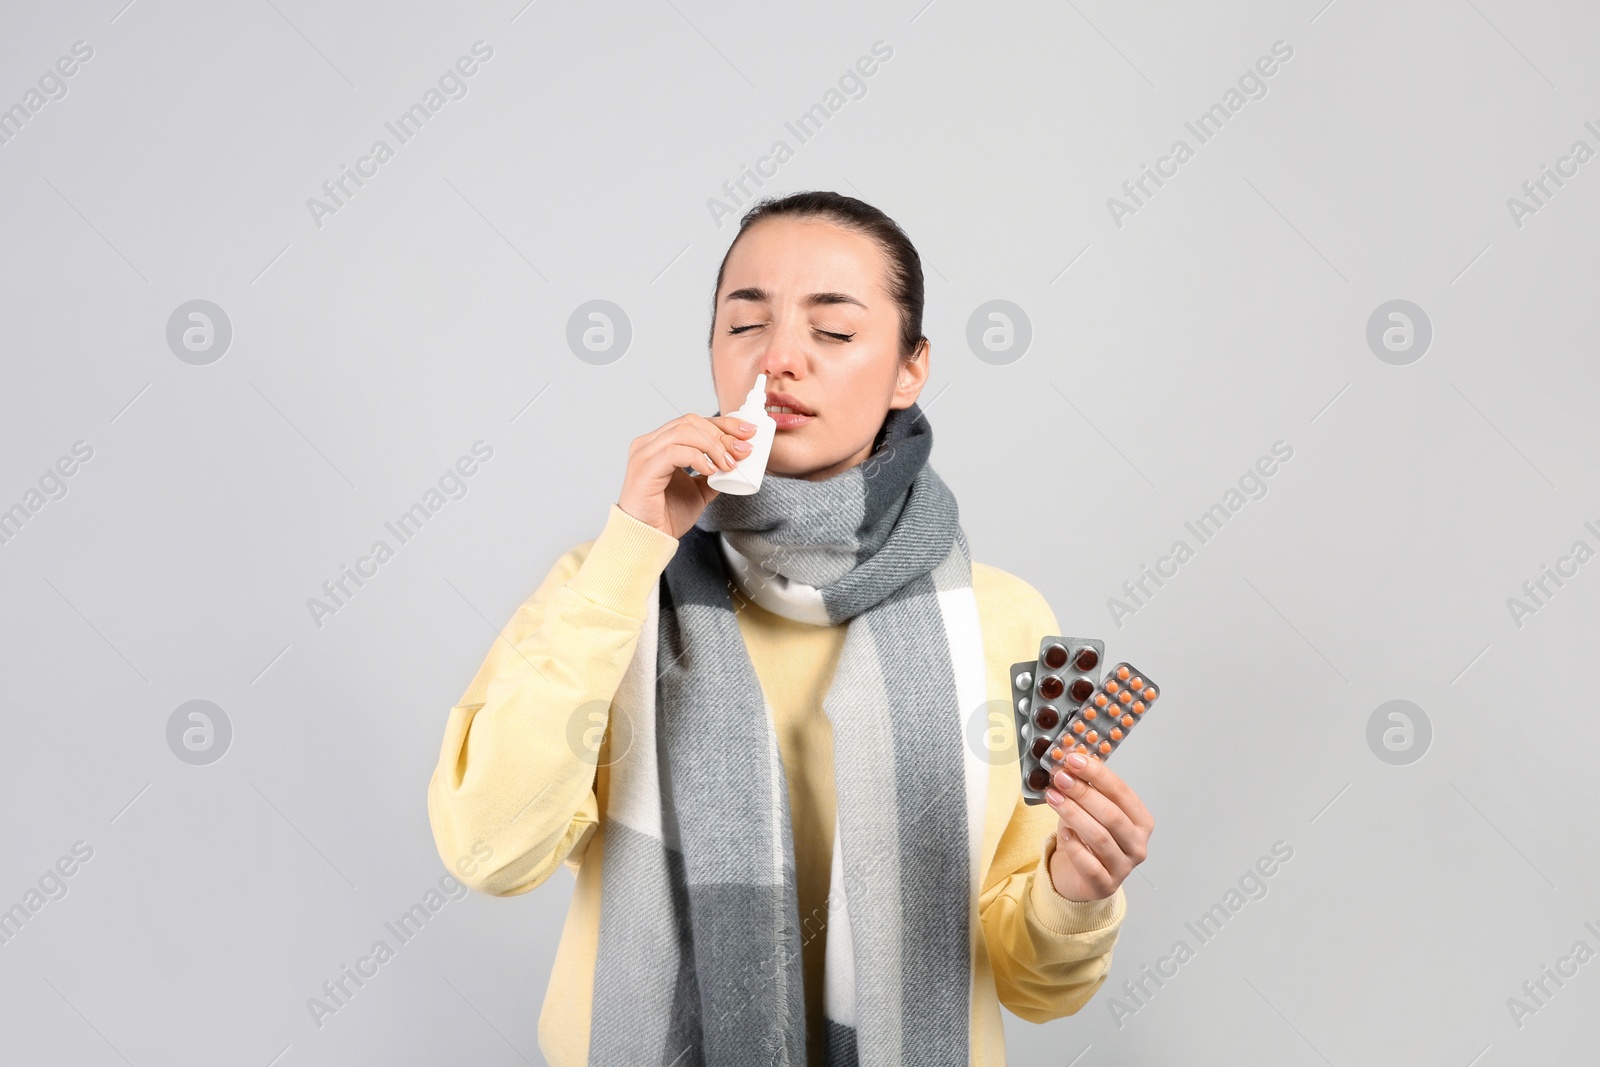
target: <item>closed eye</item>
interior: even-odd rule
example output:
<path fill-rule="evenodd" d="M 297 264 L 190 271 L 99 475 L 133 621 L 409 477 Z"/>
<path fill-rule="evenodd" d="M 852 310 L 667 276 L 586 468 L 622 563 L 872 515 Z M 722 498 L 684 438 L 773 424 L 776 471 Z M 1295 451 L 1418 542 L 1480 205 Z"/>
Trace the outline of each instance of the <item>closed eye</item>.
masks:
<path fill-rule="evenodd" d="M 854 333 L 847 334 L 817 329 L 818 332 L 842 342 L 848 343 L 853 340 Z M 737 335 L 761 325 L 760 323 L 729 327 L 729 335 Z"/>

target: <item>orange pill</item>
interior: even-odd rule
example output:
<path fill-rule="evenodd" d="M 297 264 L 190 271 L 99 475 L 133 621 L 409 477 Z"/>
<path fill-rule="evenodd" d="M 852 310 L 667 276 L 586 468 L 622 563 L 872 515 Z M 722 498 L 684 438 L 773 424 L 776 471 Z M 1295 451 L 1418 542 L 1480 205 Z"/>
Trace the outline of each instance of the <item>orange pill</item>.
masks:
<path fill-rule="evenodd" d="M 1131 727 L 1134 721 L 1133 716 L 1124 714 L 1119 721 L 1123 727 Z"/>
<path fill-rule="evenodd" d="M 1104 693 L 1098 693 L 1094 698 L 1094 704 L 1099 707 L 1104 707 L 1109 703 L 1109 699 Z"/>
<path fill-rule="evenodd" d="M 1108 754 L 1112 749 L 1112 745 L 1108 742 L 1102 742 L 1099 746 L 1099 751 L 1103 754 Z"/>
<path fill-rule="evenodd" d="M 1095 708 L 1092 707 L 1083 709 L 1083 719 L 1092 720 L 1096 718 L 1098 713 Z"/>
<path fill-rule="evenodd" d="M 1142 678 L 1135 676 L 1129 683 L 1131 688 L 1135 690 L 1139 690 L 1144 686 L 1144 682 Z"/>
<path fill-rule="evenodd" d="M 1059 747 L 1056 747 L 1051 749 L 1049 754 L 1052 760 L 1059 762 L 1065 759 L 1065 751 Z"/>
<path fill-rule="evenodd" d="M 1072 732 L 1080 735 L 1085 731 L 1086 727 L 1083 721 L 1079 720 L 1074 722 L 1071 727 Z"/>
<path fill-rule="evenodd" d="M 1155 689 L 1148 687 L 1144 689 L 1142 694 L 1146 701 L 1153 701 L 1157 696 Z"/>
<path fill-rule="evenodd" d="M 1074 751 L 1080 753 L 1084 753 L 1088 751 L 1087 747 L 1083 744 L 1079 744 L 1074 747 Z"/>
<path fill-rule="evenodd" d="M 1142 702 L 1135 702 L 1131 708 L 1141 715 L 1147 706 Z"/>
<path fill-rule="evenodd" d="M 1085 742 L 1092 744 L 1099 740 L 1099 736 L 1096 731 L 1090 730 L 1084 737 Z"/>
<path fill-rule="evenodd" d="M 1131 702 L 1133 698 L 1131 692 L 1125 690 L 1119 695 L 1118 700 L 1125 705 Z"/>
<path fill-rule="evenodd" d="M 1106 680 L 1105 687 L 1106 692 L 1114 694 L 1118 692 L 1120 687 L 1115 680 Z"/>
<path fill-rule="evenodd" d="M 1120 680 L 1127 680 L 1130 676 L 1131 671 L 1125 666 L 1120 666 L 1116 672 L 1116 677 Z"/>
<path fill-rule="evenodd" d="M 1118 728 L 1113 728 L 1108 735 L 1109 738 L 1114 741 L 1120 741 L 1124 735 L 1122 730 Z"/>

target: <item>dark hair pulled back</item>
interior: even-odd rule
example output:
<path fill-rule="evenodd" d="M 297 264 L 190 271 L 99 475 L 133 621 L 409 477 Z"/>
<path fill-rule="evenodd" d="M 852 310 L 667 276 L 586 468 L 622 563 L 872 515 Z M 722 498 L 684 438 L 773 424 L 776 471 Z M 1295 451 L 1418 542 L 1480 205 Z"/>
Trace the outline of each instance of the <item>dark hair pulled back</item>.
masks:
<path fill-rule="evenodd" d="M 886 281 L 889 294 L 898 306 L 900 314 L 899 358 L 908 361 L 915 358 L 919 346 L 928 339 L 921 333 L 924 302 L 924 277 L 919 254 L 901 227 L 880 210 L 858 199 L 832 191 L 802 191 L 783 197 L 769 197 L 756 202 L 741 218 L 740 226 L 720 264 L 713 294 L 712 323 L 708 336 L 708 347 L 715 335 L 716 301 L 721 289 L 728 257 L 741 236 L 754 224 L 772 218 L 821 219 L 862 234 L 874 241 L 884 254 L 888 264 Z"/>

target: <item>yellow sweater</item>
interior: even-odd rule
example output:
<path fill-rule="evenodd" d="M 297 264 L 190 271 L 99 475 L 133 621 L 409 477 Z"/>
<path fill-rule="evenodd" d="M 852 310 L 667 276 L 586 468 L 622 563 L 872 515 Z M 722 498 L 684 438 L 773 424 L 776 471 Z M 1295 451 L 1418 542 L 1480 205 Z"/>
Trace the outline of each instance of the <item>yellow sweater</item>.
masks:
<path fill-rule="evenodd" d="M 539 1046 L 552 1067 L 583 1067 L 588 1057 L 591 996 L 599 930 L 603 820 L 609 783 L 607 746 L 600 749 L 600 767 L 582 758 L 585 730 L 599 729 L 636 646 L 648 606 L 679 542 L 612 505 L 600 536 L 565 553 L 495 641 L 460 702 L 449 712 L 440 757 L 428 789 L 429 814 L 437 849 L 451 872 L 472 888 L 505 897 L 542 885 L 564 862 L 577 878 L 539 1020 Z M 1076 902 L 1057 894 L 1047 871 L 1058 817 L 1049 806 L 1023 803 L 1014 758 L 990 766 L 979 900 L 984 937 L 977 940 L 970 1061 L 973 1067 L 1005 1067 L 1000 1003 L 1025 1020 L 1043 1022 L 1077 1012 L 1104 983 L 1127 902 L 1122 889 L 1103 901 Z M 734 594 L 736 617 L 772 713 L 789 786 L 800 917 L 826 916 L 835 805 L 831 725 L 821 707 L 843 644 L 846 626 L 810 626 L 772 613 Z M 990 699 L 1010 708 L 1009 665 L 1036 656 L 1039 637 L 1060 632 L 1046 600 L 1025 581 L 974 560 L 971 575 L 981 619 Z M 809 1047 L 817 1064 L 823 1049 L 823 936 L 810 936 L 802 949 Z"/>

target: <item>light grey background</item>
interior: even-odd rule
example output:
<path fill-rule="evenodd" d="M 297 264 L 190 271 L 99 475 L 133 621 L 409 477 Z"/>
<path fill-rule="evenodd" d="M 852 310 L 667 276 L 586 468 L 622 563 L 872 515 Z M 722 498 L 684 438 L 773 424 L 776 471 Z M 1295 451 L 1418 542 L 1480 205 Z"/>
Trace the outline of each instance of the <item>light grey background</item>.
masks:
<path fill-rule="evenodd" d="M 706 203 L 782 138 L 795 151 L 762 192 L 831 187 L 878 204 L 907 229 L 927 263 L 934 466 L 955 488 L 974 553 L 1043 591 L 1067 632 L 1092 634 L 1163 682 L 1164 712 L 1116 762 L 1158 820 L 1106 986 L 1078 1015 L 1037 1027 L 1006 1016 L 1016 1063 L 1492 1064 L 1571 1063 L 1593 1054 L 1600 962 L 1588 962 L 1519 1026 L 1506 1002 L 1600 926 L 1597 730 L 1583 668 L 1600 620 L 1600 562 L 1589 561 L 1520 621 L 1507 603 L 1579 539 L 1600 550 L 1593 409 L 1600 160 L 1591 160 L 1519 225 L 1506 201 L 1600 124 L 1599 11 L 1580 3 L 1310 1 L 1291 4 L 813 4 L 784 9 L 692 0 L 425 5 L 116 0 L 4 7 L 0 106 L 11 107 L 80 39 L 94 54 L 0 151 L 0 311 L 5 322 L 0 507 L 16 505 L 78 440 L 94 453 L 0 550 L 6 702 L 0 907 L 11 907 L 79 840 L 94 854 L 0 951 L 6 1062 L 96 1064 L 540 1063 L 535 1022 L 573 880 L 565 870 L 529 896 L 453 901 L 320 1029 L 305 1004 L 441 876 L 423 802 L 446 717 L 502 624 L 566 548 L 597 535 L 620 485 L 628 440 L 686 410 L 715 411 L 704 344 L 711 285 L 738 216 L 716 223 Z M 315 623 L 306 604 L 481 439 L 494 456 L 337 614 Z M 315 223 L 306 201 L 355 160 L 478 39 L 494 56 L 335 214 Z M 1137 613 L 1114 622 L 1108 603 L 1279 440 L 1294 456 Z M 1368 316 L 1397 298 L 1425 309 L 1434 337 L 1420 361 L 1392 366 L 1367 347 Z M 192 766 L 167 748 L 168 718 L 191 699 L 215 702 L 233 727 L 223 759 Z M 223 308 L 234 335 L 222 359 L 194 366 L 167 346 L 168 317 L 197 298 Z M 1401 698 L 1424 709 L 1433 735 L 1424 759 L 1393 766 L 1367 745 L 1373 710 Z M 621 359 L 597 366 L 568 349 L 568 316 L 598 298 L 624 309 L 633 337 Z M 1022 358 L 996 365 L 967 346 L 968 319 L 991 299 L 1023 308 L 1033 336 Z M 1185 128 L 1281 39 L 1294 56 L 1203 146 Z M 1294 855 L 1207 945 L 1186 930 L 1280 840 Z M 785 129 L 881 39 L 894 52 L 807 144 Z M 1182 136 L 1196 154 L 1119 227 L 1106 202 Z M 1115 996 L 1183 938 L 1195 953 L 1136 1013 L 1115 1019 Z"/>

